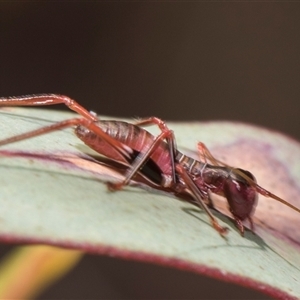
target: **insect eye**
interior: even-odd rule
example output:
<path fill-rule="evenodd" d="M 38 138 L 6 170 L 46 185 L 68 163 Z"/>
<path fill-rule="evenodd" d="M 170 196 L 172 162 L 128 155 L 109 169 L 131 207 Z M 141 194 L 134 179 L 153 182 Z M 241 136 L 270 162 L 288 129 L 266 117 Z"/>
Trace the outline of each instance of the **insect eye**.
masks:
<path fill-rule="evenodd" d="M 256 179 L 253 174 L 248 171 L 238 168 L 235 169 L 234 168 L 230 175 L 230 180 L 234 181 L 239 185 L 243 185 L 247 186 L 251 185 L 251 182 L 254 183 L 252 182 L 256 183 Z"/>
<path fill-rule="evenodd" d="M 248 177 L 255 182 L 256 182 L 256 180 L 253 174 L 250 172 L 249 171 L 238 168 L 236 169 L 238 170 L 242 173 L 246 175 Z"/>

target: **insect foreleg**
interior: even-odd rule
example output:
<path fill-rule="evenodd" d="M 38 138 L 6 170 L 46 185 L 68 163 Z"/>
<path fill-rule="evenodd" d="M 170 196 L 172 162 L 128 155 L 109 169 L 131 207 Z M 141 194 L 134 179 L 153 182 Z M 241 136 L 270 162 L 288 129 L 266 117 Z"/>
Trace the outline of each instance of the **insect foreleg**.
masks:
<path fill-rule="evenodd" d="M 176 166 L 176 170 L 182 177 L 187 187 L 191 192 L 195 199 L 197 204 L 206 212 L 210 219 L 213 227 L 218 231 L 220 235 L 224 237 L 227 233 L 228 229 L 227 228 L 220 225 L 219 224 L 206 205 L 203 200 L 203 196 L 201 192 L 192 179 L 189 174 L 184 168 L 182 165 L 178 164 Z"/>

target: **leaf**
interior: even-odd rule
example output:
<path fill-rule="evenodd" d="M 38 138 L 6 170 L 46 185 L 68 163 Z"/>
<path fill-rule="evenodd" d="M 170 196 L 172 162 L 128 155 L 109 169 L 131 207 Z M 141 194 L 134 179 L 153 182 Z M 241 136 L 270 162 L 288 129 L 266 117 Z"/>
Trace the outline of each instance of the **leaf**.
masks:
<path fill-rule="evenodd" d="M 42 243 L 83 250 L 89 252 L 151 262 L 199 273 L 250 287 L 279 298 L 300 298 L 300 258 L 299 254 L 300 236 L 300 215 L 280 203 L 260 196 L 254 219 L 256 234 L 246 230 L 244 239 L 240 236 L 231 219 L 219 213 L 215 213 L 221 224 L 230 228 L 227 238 L 222 238 L 211 226 L 206 214 L 185 201 L 180 201 L 171 194 L 164 193 L 140 184 L 136 187 L 128 187 L 118 192 L 109 192 L 103 182 L 122 179 L 121 174 L 104 164 L 97 163 L 90 158 L 93 152 L 74 135 L 70 128 L 1 147 L 0 152 L 0 239 L 5 242 Z M 216 157 L 231 165 L 250 170 L 256 177 L 260 185 L 300 208 L 300 167 L 300 147 L 299 143 L 279 133 L 239 123 L 220 122 L 192 123 L 167 123 L 175 132 L 178 148 L 187 154 L 197 158 L 196 141 L 203 141 Z M 74 114 L 35 109 L 1 108 L 1 139 L 32 130 L 59 120 L 71 118 Z M 228 213 L 225 199 L 214 197 L 218 208 Z"/>

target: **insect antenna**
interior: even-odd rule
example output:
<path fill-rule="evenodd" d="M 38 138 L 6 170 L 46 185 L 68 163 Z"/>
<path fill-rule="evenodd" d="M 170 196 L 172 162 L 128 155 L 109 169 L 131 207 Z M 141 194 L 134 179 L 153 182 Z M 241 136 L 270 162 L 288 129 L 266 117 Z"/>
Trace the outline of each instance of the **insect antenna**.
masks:
<path fill-rule="evenodd" d="M 265 189 L 259 185 L 252 179 L 244 173 L 238 169 L 234 168 L 233 167 L 232 171 L 242 177 L 252 186 L 253 186 L 258 193 L 266 197 L 269 197 L 283 204 L 300 213 L 300 209 L 291 204 L 285 200 L 281 198 L 276 195 Z"/>

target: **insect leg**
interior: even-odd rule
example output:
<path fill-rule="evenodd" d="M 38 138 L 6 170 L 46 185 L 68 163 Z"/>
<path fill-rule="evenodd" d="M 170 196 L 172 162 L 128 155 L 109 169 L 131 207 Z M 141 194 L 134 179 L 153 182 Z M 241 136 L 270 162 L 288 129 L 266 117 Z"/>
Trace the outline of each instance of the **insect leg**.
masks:
<path fill-rule="evenodd" d="M 210 161 L 213 165 L 218 166 L 222 165 L 223 166 L 228 166 L 224 163 L 223 163 L 215 158 L 208 149 L 204 143 L 200 142 L 198 142 L 197 146 L 199 153 L 200 159 L 203 159 L 204 161 L 205 162 Z"/>
<path fill-rule="evenodd" d="M 125 179 L 122 182 L 118 183 L 108 183 L 108 185 L 109 189 L 113 191 L 115 190 L 119 190 L 124 187 L 123 186 L 127 185 L 132 178 L 142 167 L 147 161 L 150 157 L 151 155 L 157 148 L 161 142 L 163 140 L 174 136 L 173 131 L 169 130 L 166 130 L 156 137 L 145 153 L 142 153 L 136 158 L 131 166 L 127 171 L 125 175 Z M 171 160 L 175 158 L 171 157 Z"/>
<path fill-rule="evenodd" d="M 167 134 L 166 137 L 166 141 L 169 147 L 170 157 L 171 157 L 171 161 L 172 179 L 175 184 L 177 181 L 176 173 L 175 168 L 175 160 L 177 149 L 175 137 L 172 131 L 172 134 Z M 157 125 L 161 131 L 162 132 L 171 132 L 171 131 L 168 127 L 164 121 L 156 117 L 150 117 L 145 119 L 139 120 L 134 123 L 134 125 L 140 126 L 144 126 Z"/>
<path fill-rule="evenodd" d="M 142 119 L 135 122 L 134 121 L 134 125 L 141 126 L 146 126 L 157 125 L 161 131 L 169 130 L 165 122 L 160 119 L 156 117 L 150 117 L 148 118 Z"/>
<path fill-rule="evenodd" d="M 131 149 L 125 145 L 114 139 L 108 135 L 99 128 L 95 122 L 88 120 L 84 118 L 73 118 L 59 122 L 28 132 L 8 138 L 4 139 L 0 141 L 0 146 L 13 143 L 19 141 L 41 135 L 72 126 L 81 125 L 87 128 L 93 132 L 104 140 L 112 147 L 122 155 L 125 159 L 130 157 L 129 153 Z"/>
<path fill-rule="evenodd" d="M 39 94 L 37 95 L 32 95 L 16 97 L 7 97 L 9 98 L 0 97 L 0 106 L 40 106 L 49 105 L 64 104 L 72 110 L 91 121 L 98 121 L 98 118 L 93 114 L 89 112 L 82 106 L 74 100 L 68 97 L 63 95 L 51 94 Z"/>
<path fill-rule="evenodd" d="M 188 189 L 190 189 L 197 203 L 208 215 L 215 230 L 217 230 L 222 237 L 224 237 L 227 233 L 228 229 L 225 227 L 220 226 L 219 224 L 206 205 L 203 200 L 203 197 L 200 190 L 198 188 L 188 173 L 184 168 L 184 167 L 177 163 L 176 168 L 177 172 L 181 175 Z"/>

